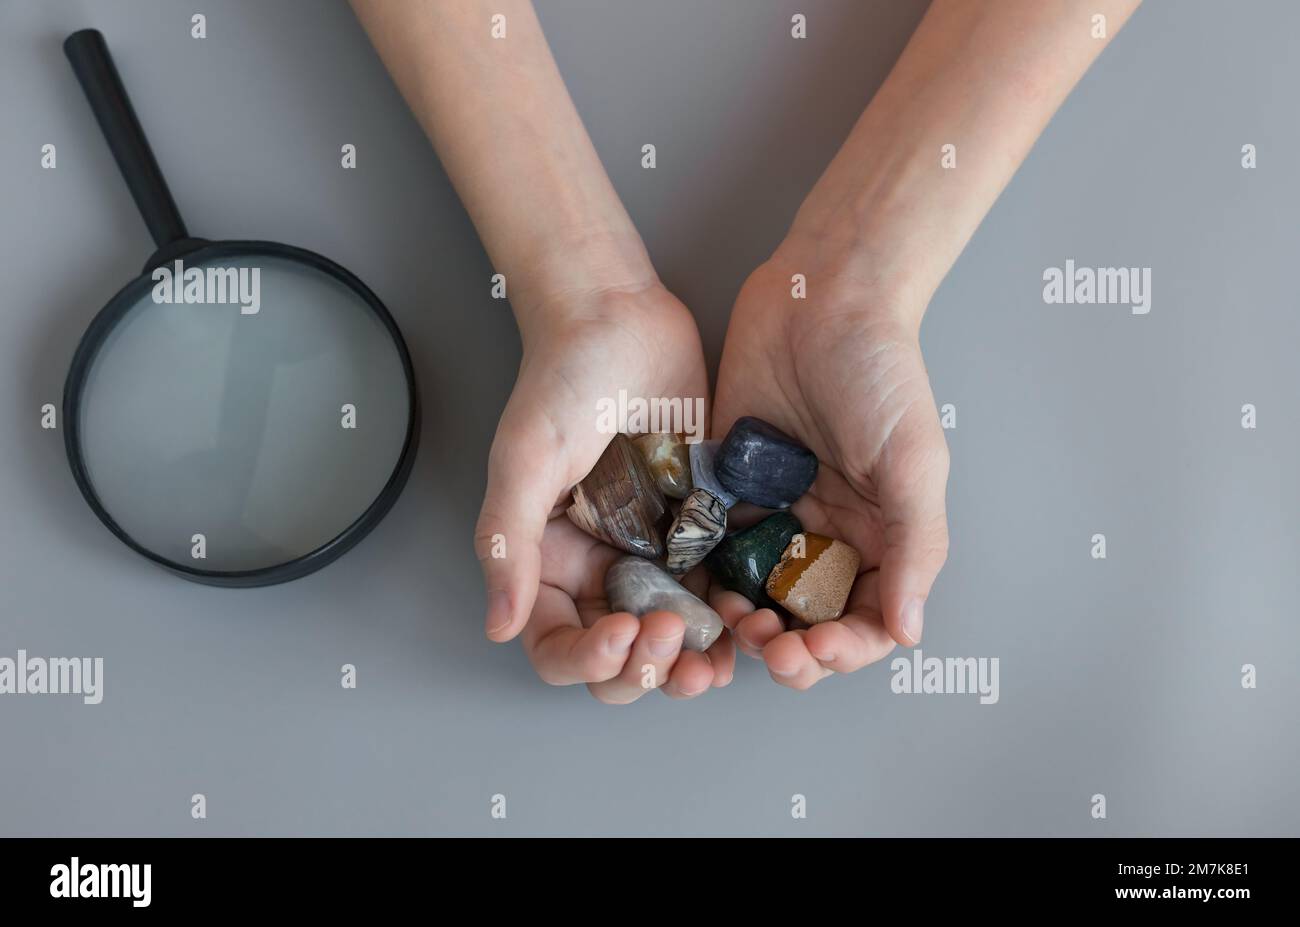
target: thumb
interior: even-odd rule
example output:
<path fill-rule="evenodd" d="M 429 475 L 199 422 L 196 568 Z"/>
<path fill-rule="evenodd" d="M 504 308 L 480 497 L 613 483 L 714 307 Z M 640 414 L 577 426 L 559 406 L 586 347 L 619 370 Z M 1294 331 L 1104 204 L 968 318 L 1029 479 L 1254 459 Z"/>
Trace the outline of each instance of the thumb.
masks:
<path fill-rule="evenodd" d="M 483 571 L 487 593 L 486 634 L 492 641 L 507 641 L 517 635 L 525 625 L 535 603 L 540 579 L 542 538 L 552 510 L 565 485 L 557 467 L 554 434 L 547 431 L 544 416 L 520 416 L 508 409 L 500 424 L 489 455 L 487 487 L 475 534 L 475 549 Z"/>
<path fill-rule="evenodd" d="M 880 566 L 879 588 L 881 611 L 887 630 L 899 644 L 910 647 L 920 643 L 924 619 L 924 606 L 936 578 L 947 558 L 948 540 L 945 494 L 948 471 L 948 452 L 940 431 L 936 443 L 927 440 L 925 448 L 901 455 L 896 467 L 887 467 L 881 488 L 885 547 Z"/>

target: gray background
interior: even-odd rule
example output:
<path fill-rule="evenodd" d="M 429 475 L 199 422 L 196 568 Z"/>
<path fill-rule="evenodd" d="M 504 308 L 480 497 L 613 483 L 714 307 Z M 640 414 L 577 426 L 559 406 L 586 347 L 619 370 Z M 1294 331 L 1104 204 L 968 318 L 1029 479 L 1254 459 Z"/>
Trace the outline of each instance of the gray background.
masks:
<path fill-rule="evenodd" d="M 94 708 L 73 697 L 0 697 L 0 834 L 540 834 L 1171 835 L 1300 833 L 1300 752 L 1297 748 L 1297 400 L 1295 255 L 1300 9 L 1295 3 L 1148 2 L 1065 105 L 936 296 L 922 333 L 937 400 L 957 404 L 950 492 L 952 555 L 927 609 L 926 655 L 1000 657 L 1002 700 L 891 695 L 887 663 L 794 694 L 744 658 L 733 686 L 685 704 L 654 696 L 621 710 L 537 681 L 519 647 L 489 645 L 481 631 L 482 590 L 470 543 L 489 442 L 519 355 L 507 307 L 488 298 L 491 266 L 424 138 L 344 3 L 204 0 L 208 39 L 189 38 L 191 6 L 160 2 L 4 2 L 0 16 L 0 257 L 7 296 L 0 327 L 0 655 L 104 656 L 105 700 Z M 410 485 L 390 516 L 364 544 L 325 571 L 282 587 L 238 592 L 194 586 L 160 571 L 110 537 L 76 493 L 57 433 L 39 429 L 40 404 L 58 401 L 69 357 L 88 319 L 149 255 L 151 245 L 59 47 L 64 35 L 85 25 L 103 29 L 192 232 L 205 236 L 279 239 L 329 254 L 370 283 L 401 322 L 423 383 L 425 437 Z M 778 241 L 799 202 L 901 50 L 925 4 L 815 0 L 623 3 L 542 2 L 541 17 L 581 113 L 665 280 L 697 313 L 714 365 L 738 284 Z M 1153 311 L 1143 318 L 1117 306 L 1044 306 L 1041 273 L 1065 262 L 1153 267 Z M 793 11 L 809 13 L 809 39 L 789 39 Z M 338 167 L 343 142 L 359 146 L 358 170 Z M 658 145 L 658 170 L 639 168 L 640 145 Z M 1259 430 L 1239 427 L 1244 402 L 1259 406 Z M 209 819 L 191 820 L 189 797 L 207 794 Z M 489 797 L 507 794 L 508 820 L 490 819 Z M 358 666 L 359 688 L 339 687 L 340 664 Z M 1108 560 L 1089 557 L 1092 533 L 1107 534 Z M 791 794 L 808 796 L 808 820 L 791 820 Z M 1240 146 L 1258 145 L 1259 169 L 1241 169 Z M 1258 666 L 1259 689 L 1241 689 L 1240 666 Z M 1089 817 L 1092 794 L 1107 795 L 1108 820 Z M 39 168 L 44 143 L 58 145 L 58 169 Z"/>

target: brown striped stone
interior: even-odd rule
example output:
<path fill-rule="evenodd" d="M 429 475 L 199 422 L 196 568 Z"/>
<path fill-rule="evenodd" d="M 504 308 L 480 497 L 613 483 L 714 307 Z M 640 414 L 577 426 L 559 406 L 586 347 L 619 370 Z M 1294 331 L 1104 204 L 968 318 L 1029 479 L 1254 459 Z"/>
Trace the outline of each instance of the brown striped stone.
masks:
<path fill-rule="evenodd" d="M 591 472 L 573 489 L 573 504 L 565 511 L 571 521 L 590 535 L 628 553 L 653 559 L 664 556 L 665 546 L 657 524 L 667 511 L 667 505 L 642 456 L 625 435 L 619 434 L 611 442 Z"/>

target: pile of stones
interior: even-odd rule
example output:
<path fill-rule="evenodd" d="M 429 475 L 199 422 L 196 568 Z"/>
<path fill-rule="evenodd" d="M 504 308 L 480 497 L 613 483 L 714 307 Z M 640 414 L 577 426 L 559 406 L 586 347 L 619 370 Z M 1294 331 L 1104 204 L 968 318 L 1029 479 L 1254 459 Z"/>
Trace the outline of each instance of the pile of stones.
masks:
<path fill-rule="evenodd" d="M 588 476 L 575 487 L 567 515 L 581 530 L 627 553 L 610 567 L 604 583 L 611 611 L 642 615 L 661 610 L 679 614 L 687 626 L 683 647 L 703 652 L 720 636 L 724 625 L 716 612 L 679 583 L 678 578 L 701 563 L 723 587 L 740 593 L 758 608 L 772 608 L 808 625 L 840 618 L 861 562 L 857 550 L 841 541 L 802 530 L 799 520 L 787 509 L 809 489 L 818 474 L 816 454 L 780 430 L 758 418 L 739 418 L 723 440 L 687 444 L 679 434 L 617 435 Z M 728 511 L 740 501 L 777 511 L 750 527 L 728 534 Z"/>

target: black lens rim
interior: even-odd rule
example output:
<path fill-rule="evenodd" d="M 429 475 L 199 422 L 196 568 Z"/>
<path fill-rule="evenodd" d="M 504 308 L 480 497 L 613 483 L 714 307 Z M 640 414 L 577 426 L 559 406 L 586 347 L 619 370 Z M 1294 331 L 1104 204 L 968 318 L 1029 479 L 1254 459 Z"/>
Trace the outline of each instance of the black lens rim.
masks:
<path fill-rule="evenodd" d="M 249 570 L 227 571 L 200 569 L 168 559 L 146 548 L 121 527 L 99 498 L 89 478 L 80 435 L 79 416 L 88 373 L 108 335 L 153 284 L 149 271 L 161 261 L 151 261 L 145 272 L 122 288 L 98 313 L 87 328 L 76 349 L 64 385 L 62 407 L 65 449 L 73 478 L 90 508 L 107 528 L 128 547 L 163 568 L 190 581 L 215 586 L 247 588 L 274 585 L 306 576 L 333 562 L 366 537 L 393 507 L 412 471 L 419 443 L 421 411 L 414 369 L 405 340 L 387 308 L 362 281 L 342 266 L 312 251 L 274 242 L 251 240 L 232 240 L 206 243 L 183 254 L 168 255 L 168 259 L 181 258 L 196 263 L 223 257 L 278 257 L 302 263 L 331 276 L 357 293 L 385 326 L 399 354 L 407 386 L 409 415 L 403 447 L 393 471 L 373 503 L 352 523 L 331 540 L 304 555 L 276 565 Z"/>

